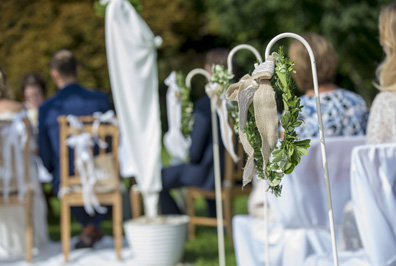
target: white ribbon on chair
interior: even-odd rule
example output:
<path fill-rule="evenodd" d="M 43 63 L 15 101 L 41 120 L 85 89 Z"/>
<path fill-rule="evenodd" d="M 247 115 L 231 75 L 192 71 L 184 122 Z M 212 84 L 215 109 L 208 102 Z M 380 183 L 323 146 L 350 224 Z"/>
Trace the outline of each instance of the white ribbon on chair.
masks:
<path fill-rule="evenodd" d="M 177 84 L 176 76 L 176 72 L 173 71 L 165 80 L 164 82 L 168 87 L 166 98 L 168 123 L 169 129 L 164 136 L 164 144 L 168 152 L 174 157 L 182 161 L 186 159 L 191 143 L 191 138 L 185 138 L 182 133 L 182 127 L 181 123 L 182 113 L 182 104 L 180 94 L 180 90 Z"/>
<path fill-rule="evenodd" d="M 26 115 L 22 113 L 15 116 L 9 126 L 3 129 L 1 133 L 3 138 L 3 142 L 2 153 L 4 161 L 4 173 L 3 177 L 4 183 L 4 192 L 3 197 L 5 201 L 8 201 L 9 192 L 9 185 L 12 175 L 12 149 L 14 153 L 16 175 L 18 184 L 18 197 L 20 201 L 24 201 L 24 195 L 27 188 L 24 178 L 25 178 L 25 170 L 24 166 L 23 150 L 27 141 L 28 136 L 27 130 L 25 124 L 22 119 Z"/>
<path fill-rule="evenodd" d="M 232 158 L 234 162 L 237 162 L 239 159 L 235 152 L 232 138 L 233 136 L 233 131 L 230 126 L 228 122 L 227 100 L 225 96 L 225 92 L 220 95 L 219 96 L 218 91 L 222 91 L 223 89 L 219 84 L 215 83 L 210 83 L 205 86 L 205 91 L 209 98 L 215 101 L 216 107 L 216 111 L 219 117 L 220 129 L 222 140 L 225 147 L 228 152 Z"/>
<path fill-rule="evenodd" d="M 75 168 L 77 169 L 81 179 L 82 187 L 82 193 L 84 208 L 86 212 L 92 216 L 94 215 L 96 210 L 99 213 L 106 213 L 108 209 L 100 205 L 98 200 L 95 194 L 94 187 L 95 184 L 98 180 L 97 174 L 94 170 L 94 161 L 93 154 L 91 148 L 94 147 L 95 142 L 90 134 L 86 132 L 83 132 L 79 134 L 74 134 L 66 140 L 68 147 L 74 148 L 75 160 Z M 78 129 L 82 129 L 83 125 L 81 121 L 79 121 L 77 117 L 68 114 L 67 119 L 71 127 L 74 127 Z M 60 189 L 59 194 L 61 198 L 64 193 L 67 193 L 70 188 Z"/>
<path fill-rule="evenodd" d="M 103 142 L 98 136 L 98 129 L 100 124 L 103 123 L 109 123 L 114 125 L 118 127 L 118 124 L 113 110 L 108 110 L 108 111 L 104 113 L 100 112 L 95 112 L 94 111 L 93 116 L 95 119 L 92 125 L 92 135 L 94 139 L 95 142 L 102 148 L 107 148 L 107 143 Z"/>

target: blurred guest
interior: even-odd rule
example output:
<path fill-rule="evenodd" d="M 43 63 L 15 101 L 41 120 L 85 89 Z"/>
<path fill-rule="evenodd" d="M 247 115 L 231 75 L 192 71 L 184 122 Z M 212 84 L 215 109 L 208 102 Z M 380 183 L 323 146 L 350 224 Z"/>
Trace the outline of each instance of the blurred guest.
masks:
<path fill-rule="evenodd" d="M 29 121 L 32 127 L 33 132 L 36 137 L 38 134 L 38 111 L 39 107 L 43 102 L 45 97 L 46 91 L 46 84 L 42 78 L 38 74 L 34 73 L 29 73 L 22 78 L 20 87 L 24 101 L 24 106 L 26 110 Z"/>
<path fill-rule="evenodd" d="M 367 136 L 367 143 L 383 143 L 396 142 L 396 3 L 393 3 L 382 10 L 379 17 L 379 34 L 380 43 L 385 53 L 385 58 L 378 67 L 376 73 L 379 83 L 376 87 L 381 91 L 376 96 L 372 104 L 368 123 Z"/>
<path fill-rule="evenodd" d="M 4 70 L 0 68 L 0 113 L 4 115 L 4 114 L 8 113 L 12 114 L 17 113 L 23 110 L 23 107 L 21 103 L 11 100 L 9 94 L 6 74 L 5 74 Z"/>
<path fill-rule="evenodd" d="M 0 258 L 6 258 L 18 256 L 23 256 L 25 253 L 25 237 L 26 217 L 24 205 L 0 205 Z M 33 153 L 35 153 L 36 144 L 34 139 L 31 139 L 31 143 L 28 144 L 31 150 L 30 167 L 29 185 L 33 192 L 33 221 L 34 243 L 34 247 L 39 248 L 48 242 L 46 211 L 46 207 L 38 177 L 38 170 L 35 162 Z M 0 120 L 12 120 L 25 115 L 22 104 L 14 101 L 9 98 L 9 89 L 5 72 L 0 67 Z M 4 147 L 5 141 L 10 141 L 10 136 L 6 135 L 2 131 L 1 138 L 1 150 L 4 151 Z M 0 175 L 0 196 L 3 197 L 2 192 L 4 192 L 4 184 Z M 4 158 L 1 156 L 1 170 L 3 171 Z M 10 178 L 17 178 L 15 174 Z M 28 128 L 25 132 L 29 134 Z M 10 184 L 14 183 L 11 180 Z"/>
<path fill-rule="evenodd" d="M 307 41 L 311 47 L 315 57 L 317 73 L 323 124 L 323 128 L 325 136 L 341 136 L 364 135 L 366 130 L 368 111 L 365 101 L 362 97 L 348 90 L 341 88 L 334 84 L 337 67 L 337 55 L 331 43 L 323 37 L 312 33 L 301 35 Z M 314 90 L 310 58 L 307 50 L 300 41 L 294 40 L 289 47 L 289 57 L 295 64 L 295 68 L 296 72 L 293 77 L 300 92 L 305 94 L 300 97 L 303 108 L 301 112 L 301 117 L 304 122 L 300 127 L 296 128 L 297 135 L 302 139 L 314 137 L 319 137 L 318 124 L 318 120 L 316 112 L 316 102 Z"/>
<path fill-rule="evenodd" d="M 198 187 L 207 190 L 215 190 L 214 179 L 213 148 L 211 117 L 211 111 L 210 100 L 208 96 L 204 95 L 195 102 L 194 107 L 194 123 L 191 135 L 191 144 L 189 154 L 190 162 L 162 169 L 162 183 L 163 189 L 160 194 L 160 203 L 162 214 L 181 214 L 181 211 L 172 197 L 169 193 L 169 189 L 191 186 Z M 226 64 L 228 50 L 219 48 L 208 52 L 206 59 L 205 69 L 210 73 L 212 64 Z M 219 144 L 221 171 L 223 174 L 224 160 L 224 147 L 219 137 Z M 216 214 L 215 203 L 213 200 L 208 200 L 209 215 L 213 218 Z"/>
<path fill-rule="evenodd" d="M 54 192 L 57 193 L 60 185 L 59 144 L 59 126 L 57 120 L 58 116 L 71 114 L 77 116 L 91 115 L 95 112 L 105 112 L 111 109 L 107 94 L 88 90 L 79 85 L 77 81 L 77 75 L 79 68 L 76 58 L 70 50 L 60 50 L 52 56 L 50 64 L 50 73 L 53 80 L 59 90 L 54 96 L 44 102 L 39 109 L 39 153 L 45 166 L 53 176 L 53 181 L 52 183 Z M 76 245 L 75 248 L 91 247 L 100 240 L 102 235 L 99 229 L 101 224 L 105 217 L 105 214 L 95 214 L 93 217 L 86 213 L 83 207 L 73 207 L 71 210 L 76 219 L 83 225 L 83 231 L 80 235 L 80 239 Z M 72 160 L 70 160 L 70 172 L 74 169 Z"/>

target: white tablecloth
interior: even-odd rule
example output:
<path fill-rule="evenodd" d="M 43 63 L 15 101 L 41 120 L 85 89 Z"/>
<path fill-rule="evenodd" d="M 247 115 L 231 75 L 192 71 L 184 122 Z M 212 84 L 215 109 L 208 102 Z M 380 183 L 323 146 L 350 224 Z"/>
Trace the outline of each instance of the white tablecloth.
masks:
<path fill-rule="evenodd" d="M 269 202 L 271 213 L 275 220 L 270 226 L 270 234 L 269 238 L 270 252 L 270 265 L 302 265 L 307 257 L 313 254 L 323 254 L 331 251 L 331 243 L 325 182 L 323 172 L 320 143 L 318 139 L 313 139 L 307 155 L 303 157 L 300 163 L 292 174 L 284 177 L 282 196 L 278 199 L 270 193 Z M 344 207 L 350 199 L 350 181 L 349 177 L 351 152 L 352 148 L 365 142 L 365 137 L 326 137 L 327 157 L 332 195 L 335 226 L 340 224 Z M 236 256 L 238 265 L 264 265 L 265 244 L 264 221 L 245 216 L 235 216 L 234 221 L 234 240 Z M 266 193 L 257 189 L 255 193 Z"/>

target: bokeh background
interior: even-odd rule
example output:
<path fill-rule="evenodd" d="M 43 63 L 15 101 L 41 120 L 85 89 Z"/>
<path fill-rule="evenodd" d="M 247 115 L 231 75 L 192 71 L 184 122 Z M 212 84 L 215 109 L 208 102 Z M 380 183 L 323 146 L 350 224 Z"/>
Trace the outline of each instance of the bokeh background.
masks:
<path fill-rule="evenodd" d="M 131 0 L 154 33 L 161 36 L 164 41 L 158 52 L 159 80 L 163 130 L 167 128 L 165 101 L 166 88 L 163 81 L 172 70 L 181 70 L 186 73 L 194 68 L 203 66 L 206 51 L 218 47 L 226 47 L 231 48 L 244 42 L 256 46 L 263 55 L 267 43 L 276 35 L 283 32 L 301 33 L 311 31 L 321 34 L 331 41 L 339 55 L 339 66 L 336 84 L 363 95 L 369 106 L 377 91 L 371 83 L 375 82 L 375 68 L 384 56 L 378 41 L 378 19 L 379 9 L 391 1 L 329 0 L 192 0 Z M 28 72 L 35 71 L 46 79 L 49 89 L 48 97 L 57 90 L 49 75 L 49 59 L 54 52 L 63 48 L 73 50 L 83 68 L 78 78 L 82 85 L 111 93 L 105 47 L 104 18 L 99 16 L 95 9 L 96 0 L 0 0 L 0 65 L 6 70 L 15 99 L 20 99 L 19 84 L 21 77 Z M 249 52 L 241 52 L 236 55 L 236 63 L 240 73 L 250 70 L 255 60 Z M 194 86 L 191 97 L 196 98 L 204 93 L 202 86 Z M 284 40 L 279 43 L 287 46 L 289 40 Z"/>

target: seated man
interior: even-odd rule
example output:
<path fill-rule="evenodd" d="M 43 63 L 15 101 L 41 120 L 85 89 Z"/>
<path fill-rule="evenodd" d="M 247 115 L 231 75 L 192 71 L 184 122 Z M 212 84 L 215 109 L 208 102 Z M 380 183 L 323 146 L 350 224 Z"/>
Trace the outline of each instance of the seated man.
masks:
<path fill-rule="evenodd" d="M 57 120 L 58 116 L 71 114 L 77 116 L 91 115 L 95 112 L 105 112 L 111 109 L 107 94 L 100 92 L 90 91 L 80 86 L 77 82 L 77 74 L 79 66 L 72 52 L 67 50 L 60 50 L 53 55 L 50 64 L 50 73 L 52 78 L 59 90 L 56 94 L 41 105 L 39 111 L 39 153 L 45 166 L 53 176 L 52 186 L 55 193 L 59 191 L 60 182 L 59 143 L 59 126 Z M 83 207 L 74 207 L 70 209 L 76 218 L 85 228 L 80 236 L 80 241 L 76 244 L 76 248 L 88 247 L 92 247 L 96 241 L 100 240 L 101 234 L 99 230 L 101 223 L 104 219 L 106 215 L 98 214 L 91 216 L 86 213 Z M 73 171 L 73 160 L 70 160 L 70 170 Z"/>
<path fill-rule="evenodd" d="M 163 189 L 160 195 L 160 205 L 163 214 L 182 214 L 177 205 L 169 193 L 169 189 L 190 186 L 199 187 L 208 190 L 214 190 L 215 186 L 214 176 L 213 149 L 211 111 L 210 100 L 208 96 L 204 95 L 195 102 L 194 107 L 194 123 L 191 135 L 190 159 L 189 163 L 174 166 L 162 169 L 162 181 Z M 211 51 L 207 54 L 205 67 L 209 72 L 212 64 L 221 64 L 226 65 L 228 50 L 219 48 Z M 219 139 L 219 146 L 221 171 L 223 175 L 224 161 L 224 147 L 220 136 Z M 214 218 L 216 214 L 215 204 L 215 200 L 208 200 L 209 215 Z"/>

